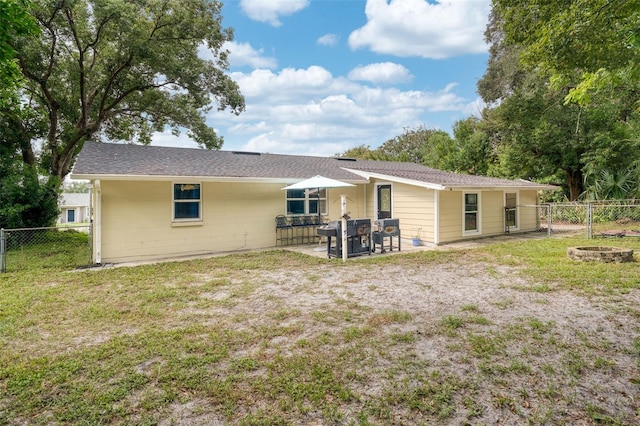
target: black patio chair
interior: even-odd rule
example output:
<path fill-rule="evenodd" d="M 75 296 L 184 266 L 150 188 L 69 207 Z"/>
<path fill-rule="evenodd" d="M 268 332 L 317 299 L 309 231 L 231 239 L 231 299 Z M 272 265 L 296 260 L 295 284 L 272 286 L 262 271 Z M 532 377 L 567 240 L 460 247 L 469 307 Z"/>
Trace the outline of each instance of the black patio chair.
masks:
<path fill-rule="evenodd" d="M 291 223 L 293 227 L 294 238 L 296 241 L 296 243 L 299 239 L 301 243 L 304 243 L 306 226 L 304 216 L 300 215 L 291 217 Z"/>
<path fill-rule="evenodd" d="M 283 215 L 279 215 L 275 217 L 276 225 L 276 246 L 278 246 L 278 242 L 280 242 L 280 245 L 290 245 L 293 235 L 293 227 L 291 223 L 287 217 Z M 290 230 L 292 234 L 292 237 L 289 237 Z M 285 237 L 282 236 L 284 231 Z"/>

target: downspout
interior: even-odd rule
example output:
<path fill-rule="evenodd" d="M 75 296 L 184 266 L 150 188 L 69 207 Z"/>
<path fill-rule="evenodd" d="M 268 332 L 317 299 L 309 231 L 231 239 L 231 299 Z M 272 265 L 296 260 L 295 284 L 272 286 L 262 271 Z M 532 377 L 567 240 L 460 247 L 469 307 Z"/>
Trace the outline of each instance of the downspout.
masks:
<path fill-rule="evenodd" d="M 435 191 L 434 189 L 434 243 L 435 245 L 439 245 L 440 240 L 439 231 L 440 230 L 439 225 L 439 197 L 440 191 L 436 189 Z"/>
<path fill-rule="evenodd" d="M 93 183 L 94 190 L 93 197 L 93 206 L 94 222 L 93 226 L 94 238 L 94 258 L 96 264 L 102 264 L 101 251 L 102 242 L 101 233 L 101 215 L 102 211 L 101 192 L 101 184 L 100 180 L 95 180 Z"/>

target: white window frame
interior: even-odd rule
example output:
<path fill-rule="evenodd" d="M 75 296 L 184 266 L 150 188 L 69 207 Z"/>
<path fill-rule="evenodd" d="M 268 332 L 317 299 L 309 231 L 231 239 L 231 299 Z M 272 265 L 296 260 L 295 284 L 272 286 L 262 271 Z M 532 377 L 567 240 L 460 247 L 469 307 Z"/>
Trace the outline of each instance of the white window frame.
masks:
<path fill-rule="evenodd" d="M 67 209 L 66 214 L 66 222 L 69 223 L 76 223 L 77 221 L 77 213 L 76 209 Z M 72 212 L 73 212 L 73 216 L 74 216 L 72 221 L 69 220 L 69 213 Z"/>
<path fill-rule="evenodd" d="M 320 210 L 321 201 L 324 201 L 324 211 L 319 211 L 320 215 L 325 216 L 328 214 L 328 188 L 319 188 L 322 192 L 324 189 L 324 197 L 317 198 L 309 196 L 311 191 L 317 191 L 317 189 L 304 189 L 304 198 L 288 198 L 289 190 L 285 190 L 285 205 L 284 207 L 285 215 L 290 216 L 314 215 L 318 215 L 318 212 L 310 213 L 310 201 L 318 201 L 318 210 Z M 288 202 L 291 200 L 303 201 L 304 205 L 304 213 L 289 213 L 288 208 Z"/>
<path fill-rule="evenodd" d="M 462 228 L 463 236 L 481 235 L 482 230 L 481 203 L 481 191 L 464 191 L 462 194 Z M 466 195 L 477 195 L 477 210 L 475 210 L 476 218 L 476 229 L 470 230 L 466 230 L 466 216 L 467 212 L 466 207 Z"/>
<path fill-rule="evenodd" d="M 516 231 L 520 229 L 520 210 L 518 207 L 520 203 L 519 202 L 519 192 L 517 191 L 504 191 L 503 199 L 505 212 L 505 218 L 504 216 L 505 224 L 505 229 L 507 228 L 506 219 L 506 198 L 507 194 L 515 194 L 516 196 L 516 202 L 515 209 L 516 207 L 515 213 L 516 213 L 515 217 L 516 225 L 514 226 L 509 226 L 509 230 L 516 230 Z"/>
<path fill-rule="evenodd" d="M 203 187 L 201 182 L 180 181 L 178 182 L 173 182 L 171 186 L 171 201 L 172 199 L 171 208 L 172 211 L 171 216 L 173 222 L 202 222 L 203 214 L 202 215 L 203 209 L 202 205 L 203 193 Z M 189 202 L 198 202 L 198 218 L 175 218 L 175 207 L 176 203 L 186 203 Z M 175 199 L 175 185 L 199 185 L 199 199 Z"/>

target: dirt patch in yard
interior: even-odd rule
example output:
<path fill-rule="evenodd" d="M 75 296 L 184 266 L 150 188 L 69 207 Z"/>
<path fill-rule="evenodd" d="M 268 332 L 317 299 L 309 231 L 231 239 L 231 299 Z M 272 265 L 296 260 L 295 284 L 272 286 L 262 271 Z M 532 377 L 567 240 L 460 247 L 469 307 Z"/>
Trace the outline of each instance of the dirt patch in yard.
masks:
<path fill-rule="evenodd" d="M 635 290 L 616 296 L 586 298 L 564 291 L 541 291 L 515 267 L 490 265 L 463 256 L 453 262 L 420 264 L 415 262 L 373 266 L 364 263 L 346 268 L 324 266 L 236 275 L 235 281 L 251 288 L 244 295 L 232 297 L 234 284 L 203 293 L 203 299 L 234 302 L 206 310 L 213 323 L 227 317 L 227 325 L 236 330 L 280 327 L 287 330 L 271 340 L 243 349 L 236 357 L 261 359 L 298 354 L 306 344 L 313 344 L 315 354 L 325 355 L 330 362 L 354 364 L 336 366 L 337 375 L 355 395 L 341 406 L 340 424 L 365 418 L 372 424 L 590 424 L 636 424 L 640 419 L 639 325 L 640 292 Z M 318 412 L 304 410 L 288 419 L 298 425 L 321 420 L 318 424 L 334 423 Z M 329 345 L 314 344 L 325 336 L 331 336 Z M 197 315 L 196 311 L 187 309 L 183 315 Z M 343 376 L 345 369 L 351 372 L 348 379 Z"/>
<path fill-rule="evenodd" d="M 566 256 L 566 243 L 544 240 L 530 245 L 514 244 L 503 247 L 364 256 L 345 263 L 276 250 L 141 266 L 69 273 L 9 275 L 0 288 L 2 304 L 0 343 L 0 424 L 82 424 L 87 423 L 185 425 L 522 425 L 640 425 L 640 290 L 637 263 L 604 264 L 571 262 Z"/>

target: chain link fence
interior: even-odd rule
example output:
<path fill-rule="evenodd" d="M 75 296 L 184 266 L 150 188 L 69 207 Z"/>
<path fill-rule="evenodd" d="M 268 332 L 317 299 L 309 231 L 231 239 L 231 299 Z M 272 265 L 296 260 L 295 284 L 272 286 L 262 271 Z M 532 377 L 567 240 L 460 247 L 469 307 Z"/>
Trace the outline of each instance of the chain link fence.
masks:
<path fill-rule="evenodd" d="M 12 229 L 0 229 L 0 272 L 9 272 L 36 269 L 54 268 L 71 269 L 91 265 L 92 261 L 91 254 L 91 224 L 69 225 L 65 224 L 57 227 Z"/>
<path fill-rule="evenodd" d="M 522 214 L 536 215 L 537 232 L 545 232 L 548 236 L 573 234 L 582 235 L 586 238 L 603 237 L 613 237 L 640 236 L 640 200 L 617 200 L 615 201 L 595 201 L 584 203 L 554 203 L 539 205 L 532 205 L 518 206 Z"/>
<path fill-rule="evenodd" d="M 585 204 L 573 203 L 552 203 L 554 204 L 531 205 L 526 205 L 518 206 L 521 216 L 526 217 L 535 216 L 536 222 L 536 232 L 544 233 L 551 237 L 555 235 L 576 235 L 580 234 L 587 235 L 587 207 Z"/>
<path fill-rule="evenodd" d="M 588 214 L 587 218 L 589 230 L 589 237 L 640 237 L 640 200 L 626 200 L 624 201 L 601 201 L 589 203 Z"/>

